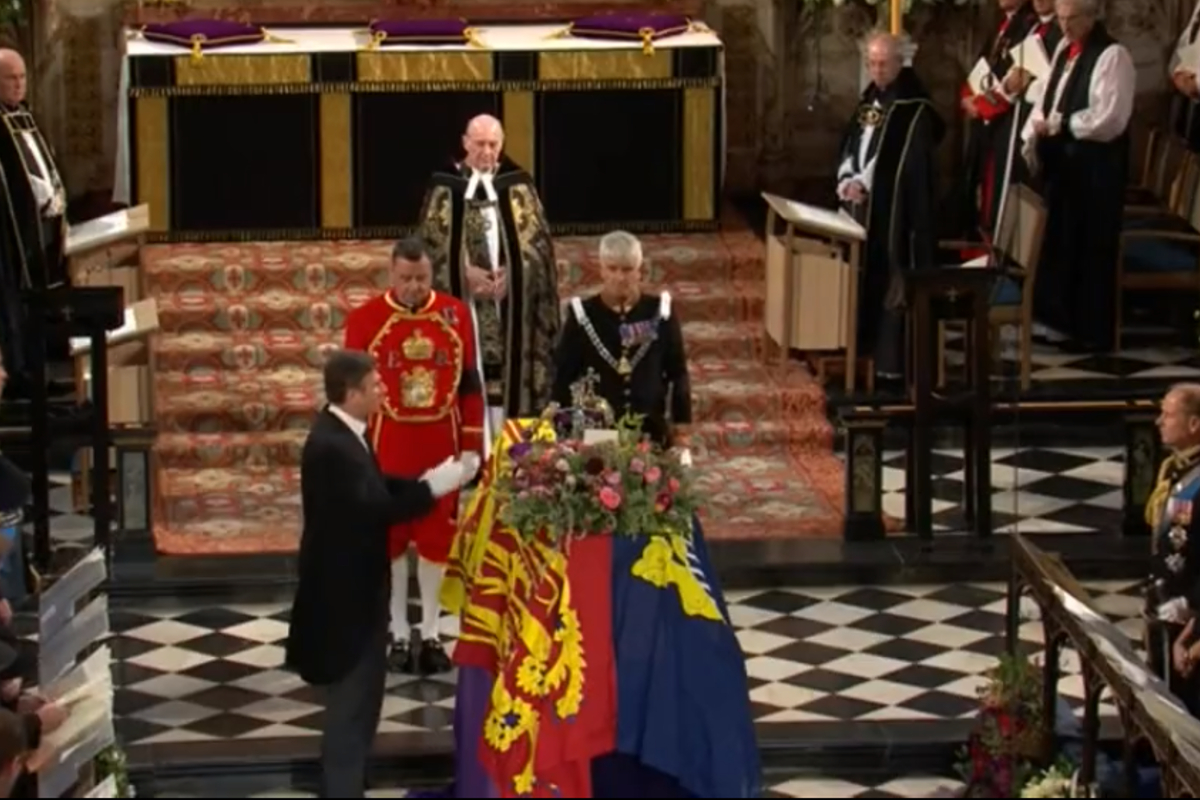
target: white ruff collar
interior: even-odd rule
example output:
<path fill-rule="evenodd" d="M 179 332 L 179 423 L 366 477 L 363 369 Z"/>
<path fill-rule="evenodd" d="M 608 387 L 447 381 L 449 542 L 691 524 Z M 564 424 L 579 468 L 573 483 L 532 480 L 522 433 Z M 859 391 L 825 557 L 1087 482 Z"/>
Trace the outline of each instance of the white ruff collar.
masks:
<path fill-rule="evenodd" d="M 496 202 L 498 198 L 494 185 L 494 173 L 483 173 L 473 169 L 465 193 L 466 199 L 470 200 L 474 199 L 481 183 L 483 186 L 486 198 L 490 202 Z"/>

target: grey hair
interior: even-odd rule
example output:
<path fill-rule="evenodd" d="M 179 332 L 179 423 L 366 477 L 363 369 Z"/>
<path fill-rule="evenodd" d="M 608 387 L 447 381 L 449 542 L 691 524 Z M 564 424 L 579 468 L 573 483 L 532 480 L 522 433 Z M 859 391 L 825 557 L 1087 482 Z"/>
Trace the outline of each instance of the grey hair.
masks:
<path fill-rule="evenodd" d="M 1098 18 L 1101 8 L 1100 0 L 1056 0 L 1056 5 L 1061 4 L 1066 4 L 1079 13 L 1089 17 Z"/>
<path fill-rule="evenodd" d="M 902 53 L 900 40 L 893 34 L 883 31 L 876 31 L 867 40 L 867 46 L 868 50 L 872 45 L 878 45 L 891 57 L 898 60 L 902 58 Z"/>
<path fill-rule="evenodd" d="M 625 231 L 618 230 L 609 233 L 602 237 L 599 244 L 599 258 L 602 263 L 611 264 L 615 263 L 624 264 L 641 265 L 643 260 L 643 252 L 641 243 L 637 237 Z"/>

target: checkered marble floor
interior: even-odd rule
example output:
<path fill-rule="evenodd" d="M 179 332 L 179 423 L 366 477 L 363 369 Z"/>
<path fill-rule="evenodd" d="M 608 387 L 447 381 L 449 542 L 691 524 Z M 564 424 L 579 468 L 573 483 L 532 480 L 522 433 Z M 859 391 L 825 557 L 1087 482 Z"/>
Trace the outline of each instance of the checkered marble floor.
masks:
<path fill-rule="evenodd" d="M 1048 383 L 1070 381 L 1115 381 L 1124 379 L 1147 380 L 1195 380 L 1200 378 L 1200 357 L 1194 348 L 1160 345 L 1149 347 L 1129 347 L 1113 353 L 1087 355 L 1066 353 L 1050 344 L 1034 342 L 1031 351 L 1031 378 L 1036 383 Z M 1018 374 L 1018 350 L 1015 344 L 1016 331 L 1010 328 L 1003 334 L 1005 342 L 1001 352 L 1004 363 L 1001 374 L 1011 377 Z M 947 332 L 947 363 L 951 368 L 960 366 L 964 360 L 961 351 L 961 336 L 952 330 Z"/>
<path fill-rule="evenodd" d="M 947 720 L 968 717 L 976 710 L 976 691 L 1003 645 L 1004 587 L 998 584 L 957 584 L 936 586 L 797 588 L 730 593 L 730 612 L 747 659 L 753 713 L 760 724 L 811 721 Z M 282 667 L 288 610 L 286 602 L 199 608 L 165 601 L 113 612 L 118 689 L 115 706 L 125 744 L 314 736 L 319 731 L 321 712 L 315 692 Z M 425 679 L 392 675 L 383 713 L 382 732 L 428 732 L 448 729 L 452 721 L 454 676 Z M 1140 602 L 1131 583 L 1092 585 L 1099 602 L 1136 639 Z M 1070 699 L 1083 697 L 1076 658 L 1065 657 L 1062 691 Z M 1033 650 L 1042 638 L 1040 624 L 1031 620 L 1022 626 L 1022 637 Z M 445 619 L 447 633 L 454 621 Z"/>
<path fill-rule="evenodd" d="M 833 771 L 799 777 L 772 777 L 765 781 L 763 797 L 780 798 L 820 797 L 827 798 L 906 798 L 957 797 L 963 786 L 957 779 L 924 774 L 883 774 L 866 777 L 858 770 L 842 773 Z M 168 781 L 162 788 L 156 787 L 148 792 L 139 789 L 139 797 L 169 798 L 208 797 L 292 797 L 296 798 L 319 797 L 310 788 L 287 780 L 268 776 L 264 778 L 233 777 L 218 780 L 219 786 L 213 786 L 213 779 L 205 779 L 201 787 L 198 781 Z M 405 797 L 407 792 L 401 787 L 383 787 L 367 791 L 367 797 L 376 798 Z M 277 785 L 263 787 L 271 782 Z"/>
<path fill-rule="evenodd" d="M 1019 531 L 1023 534 L 1054 533 L 1084 533 L 1119 529 L 1123 502 L 1124 455 L 1121 447 L 1074 447 L 1070 448 L 994 448 L 992 455 L 991 478 L 993 489 L 993 529 L 1000 533 Z M 968 528 L 962 512 L 965 487 L 965 462 L 961 450 L 937 450 L 933 458 L 933 518 L 935 530 L 960 531 Z M 902 451 L 885 453 L 883 475 L 883 511 L 898 518 L 904 517 L 905 455 Z"/>

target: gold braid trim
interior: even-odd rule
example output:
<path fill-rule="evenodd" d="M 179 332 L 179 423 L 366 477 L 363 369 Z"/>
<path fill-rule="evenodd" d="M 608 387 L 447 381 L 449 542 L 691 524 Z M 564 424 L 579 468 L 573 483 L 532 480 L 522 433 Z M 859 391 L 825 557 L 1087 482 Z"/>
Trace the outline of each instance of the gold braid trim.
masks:
<path fill-rule="evenodd" d="M 1155 487 L 1145 507 L 1145 519 L 1153 532 L 1157 531 L 1175 483 L 1185 474 L 1200 464 L 1200 445 L 1168 455 L 1160 466 Z"/>

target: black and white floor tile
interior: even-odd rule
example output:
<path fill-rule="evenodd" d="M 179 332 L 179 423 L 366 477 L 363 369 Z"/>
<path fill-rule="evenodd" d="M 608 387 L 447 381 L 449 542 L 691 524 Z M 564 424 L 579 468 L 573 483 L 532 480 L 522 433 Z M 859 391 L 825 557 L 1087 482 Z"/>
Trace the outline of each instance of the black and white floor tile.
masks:
<path fill-rule="evenodd" d="M 994 448 L 992 455 L 991 479 L 993 490 L 993 529 L 999 533 L 1019 532 L 1023 534 L 1056 533 L 1081 533 L 1118 530 L 1122 519 L 1124 467 L 1122 447 L 1073 447 L 1069 448 Z M 935 530 L 955 531 L 968 529 L 963 514 L 965 483 L 965 461 L 961 451 L 941 450 L 935 452 L 933 460 L 933 506 Z M 904 518 L 905 480 L 905 453 L 885 453 L 883 476 L 883 512 L 899 518 Z"/>
<path fill-rule="evenodd" d="M 731 617 L 746 655 L 754 717 L 761 724 L 813 721 L 953 720 L 970 716 L 976 710 L 976 691 L 1004 645 L 1005 586 L 994 584 L 933 586 L 801 588 L 735 592 L 729 595 Z M 282 667 L 288 615 L 286 603 L 198 608 L 167 601 L 112 612 L 118 689 L 115 706 L 125 744 L 316 736 L 322 713 L 312 690 Z M 392 676 L 380 731 L 417 733 L 448 730 L 453 716 L 454 675 L 428 679 Z M 1140 602 L 1132 583 L 1092 585 L 1097 601 L 1136 639 Z M 1083 695 L 1076 659 L 1064 658 L 1063 695 L 1077 701 Z M 1033 651 L 1041 640 L 1040 624 L 1032 620 L 1022 625 L 1022 638 Z M 447 633 L 453 633 L 453 620 L 445 619 Z"/>
<path fill-rule="evenodd" d="M 859 771 L 848 771 L 844 773 L 832 771 L 795 777 L 772 777 L 765 781 L 763 797 L 776 798 L 911 798 L 956 797 L 961 793 L 962 783 L 953 778 L 924 774 L 882 774 L 866 777 Z M 273 797 L 305 798 L 318 796 L 311 788 L 280 776 L 251 779 L 245 776 L 233 776 L 222 779 L 205 779 L 203 787 L 190 780 L 167 781 L 146 791 L 139 787 L 139 797 L 165 798 L 234 797 L 268 798 Z M 368 798 L 395 798 L 407 796 L 404 787 L 381 787 L 367 791 Z"/>
<path fill-rule="evenodd" d="M 1031 378 L 1036 383 L 1049 383 L 1132 380 L 1145 381 L 1179 381 L 1200 379 L 1200 356 L 1195 348 L 1166 345 L 1142 347 L 1128 347 L 1112 353 L 1096 354 L 1078 354 L 1068 353 L 1050 344 L 1034 342 L 1031 349 Z M 1005 364 L 996 374 L 1013 376 L 1018 374 L 1019 351 L 1015 343 L 1015 329 L 1005 330 L 1001 355 Z M 954 368 L 962 365 L 961 336 L 952 330 L 947 332 L 947 366 Z"/>

